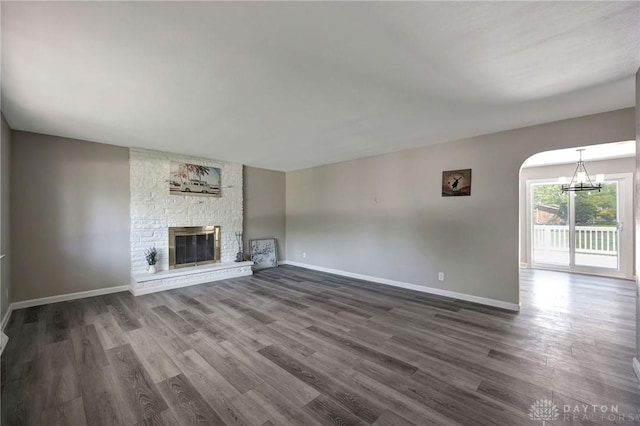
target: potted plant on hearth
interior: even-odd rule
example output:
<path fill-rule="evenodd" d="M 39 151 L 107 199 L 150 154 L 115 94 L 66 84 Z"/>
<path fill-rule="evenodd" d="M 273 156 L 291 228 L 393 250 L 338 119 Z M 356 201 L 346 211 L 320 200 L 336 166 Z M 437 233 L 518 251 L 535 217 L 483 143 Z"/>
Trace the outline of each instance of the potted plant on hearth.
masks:
<path fill-rule="evenodd" d="M 148 272 L 151 273 L 156 273 L 157 271 L 156 267 L 158 251 L 157 250 L 154 245 L 154 247 L 150 248 L 145 251 L 145 257 L 149 266 L 148 268 Z"/>

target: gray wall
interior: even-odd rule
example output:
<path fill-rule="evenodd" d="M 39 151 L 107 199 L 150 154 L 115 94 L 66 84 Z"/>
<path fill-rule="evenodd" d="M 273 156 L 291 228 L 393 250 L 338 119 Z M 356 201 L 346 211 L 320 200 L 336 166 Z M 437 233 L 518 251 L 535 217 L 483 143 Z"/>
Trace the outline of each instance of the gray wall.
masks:
<path fill-rule="evenodd" d="M 129 218 L 129 174 L 128 149 L 114 146 L 13 130 L 11 152 L 11 210 L 12 252 L 11 261 L 13 302 L 129 284 L 130 267 Z"/>
<path fill-rule="evenodd" d="M 414 284 L 433 287 L 513 303 L 519 303 L 518 251 L 519 245 L 519 172 L 523 161 L 535 153 L 560 148 L 606 143 L 632 139 L 634 132 L 634 108 L 524 128 L 411 150 L 286 173 L 286 227 L 288 260 Z M 442 170 L 473 168 L 471 197 L 441 197 Z M 445 282 L 437 281 L 437 274 L 445 272 Z"/>
<path fill-rule="evenodd" d="M 0 262 L 0 318 L 4 318 L 12 299 L 11 291 L 10 238 L 11 231 L 10 222 L 10 169 L 11 131 L 3 115 L 0 115 L 1 120 L 0 143 L 0 253 L 6 256 Z"/>
<path fill-rule="evenodd" d="M 520 222 L 520 262 L 527 263 L 527 245 L 529 244 L 527 240 L 526 193 L 526 181 L 538 179 L 558 179 L 561 175 L 571 179 L 576 167 L 575 163 L 566 164 L 526 168 L 522 168 L 520 175 L 520 196 L 519 200 Z M 589 174 L 592 175 L 598 174 L 635 173 L 635 157 L 595 161 L 589 161 L 586 163 Z"/>
<path fill-rule="evenodd" d="M 245 166 L 243 179 L 244 183 L 244 227 L 245 253 L 249 252 L 249 239 L 273 238 L 277 239 L 278 260 L 286 260 L 285 217 L 285 173 L 283 172 Z"/>

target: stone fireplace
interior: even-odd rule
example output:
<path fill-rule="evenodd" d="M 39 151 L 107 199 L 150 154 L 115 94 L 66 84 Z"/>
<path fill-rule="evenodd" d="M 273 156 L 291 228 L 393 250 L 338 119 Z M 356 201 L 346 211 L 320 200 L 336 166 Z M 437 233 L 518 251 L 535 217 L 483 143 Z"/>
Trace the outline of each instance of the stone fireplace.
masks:
<path fill-rule="evenodd" d="M 243 231 L 243 166 L 239 164 L 156 151 L 132 148 L 129 153 L 130 175 L 131 257 L 131 277 L 130 292 L 137 295 L 252 274 L 251 268 L 252 262 L 234 262 L 238 248 L 235 233 Z M 218 168 L 220 172 L 221 192 L 219 198 L 192 194 L 175 194 L 170 192 L 170 173 L 172 162 L 186 163 Z M 158 252 L 157 273 L 149 274 L 144 252 L 154 246 Z"/>

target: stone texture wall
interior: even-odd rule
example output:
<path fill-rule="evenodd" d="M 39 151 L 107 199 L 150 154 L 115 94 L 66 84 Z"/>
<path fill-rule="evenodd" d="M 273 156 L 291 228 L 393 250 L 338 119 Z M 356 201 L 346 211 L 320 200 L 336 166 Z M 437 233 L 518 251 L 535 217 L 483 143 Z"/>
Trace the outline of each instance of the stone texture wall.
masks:
<path fill-rule="evenodd" d="M 155 245 L 159 252 L 158 267 L 160 271 L 168 269 L 168 228 L 176 226 L 196 226 L 219 225 L 221 229 L 221 262 L 232 262 L 238 249 L 234 233 L 243 231 L 243 165 L 162 152 L 131 148 L 130 153 L 131 268 L 132 274 L 145 273 L 147 266 L 143 251 Z M 217 197 L 190 195 L 173 195 L 169 193 L 170 162 L 181 162 L 221 168 L 222 197 Z"/>

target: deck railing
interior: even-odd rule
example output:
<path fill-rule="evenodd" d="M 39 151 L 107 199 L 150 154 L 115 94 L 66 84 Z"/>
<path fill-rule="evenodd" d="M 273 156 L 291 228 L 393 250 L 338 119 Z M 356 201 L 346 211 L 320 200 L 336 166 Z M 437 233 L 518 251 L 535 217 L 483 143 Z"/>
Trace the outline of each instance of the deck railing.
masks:
<path fill-rule="evenodd" d="M 618 251 L 618 229 L 614 226 L 609 227 L 601 226 L 575 226 L 575 248 L 577 253 L 617 255 Z M 534 249 L 559 250 L 569 250 L 569 226 L 547 225 L 534 225 Z"/>

